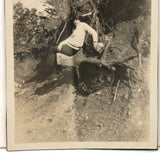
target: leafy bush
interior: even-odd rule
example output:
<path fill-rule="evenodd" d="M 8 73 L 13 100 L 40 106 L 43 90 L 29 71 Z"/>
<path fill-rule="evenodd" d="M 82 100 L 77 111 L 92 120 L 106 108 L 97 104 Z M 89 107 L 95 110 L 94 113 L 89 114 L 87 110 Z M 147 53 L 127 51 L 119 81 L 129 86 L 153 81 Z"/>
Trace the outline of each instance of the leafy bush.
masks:
<path fill-rule="evenodd" d="M 62 20 L 66 18 L 67 17 L 69 13 L 66 7 L 65 6 L 66 10 L 65 10 L 62 15 L 62 9 L 59 11 L 56 10 L 57 6 L 61 7 L 60 6 L 62 0 L 52 1 L 54 0 L 49 0 L 45 1 L 52 6 L 56 6 L 52 8 L 46 8 L 45 12 L 49 15 L 46 17 L 41 16 L 35 8 L 31 9 L 25 8 L 21 2 L 16 3 L 13 8 L 14 10 L 13 20 L 14 24 L 13 23 L 14 37 L 14 54 L 16 58 L 18 58 L 22 59 L 30 55 L 34 57 L 40 56 L 36 54 L 38 54 L 41 52 L 41 48 L 44 52 L 44 48 L 48 48 L 48 43 L 50 43 L 54 44 L 57 38 L 58 33 L 59 31 L 58 29 L 62 23 Z M 63 8 L 64 10 L 64 5 Z"/>

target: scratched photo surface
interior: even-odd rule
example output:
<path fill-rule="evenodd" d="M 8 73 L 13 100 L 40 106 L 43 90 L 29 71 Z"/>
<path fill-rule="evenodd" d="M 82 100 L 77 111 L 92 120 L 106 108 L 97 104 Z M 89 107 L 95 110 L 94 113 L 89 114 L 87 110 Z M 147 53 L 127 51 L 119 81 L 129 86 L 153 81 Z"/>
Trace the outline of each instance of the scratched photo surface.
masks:
<path fill-rule="evenodd" d="M 13 0 L 13 27 L 14 53 L 14 83 L 15 137 L 15 144 L 34 143 L 61 142 L 148 142 L 150 135 L 150 90 L 149 82 L 150 58 L 151 54 L 150 50 L 151 38 L 151 0 L 49 0 Z"/>

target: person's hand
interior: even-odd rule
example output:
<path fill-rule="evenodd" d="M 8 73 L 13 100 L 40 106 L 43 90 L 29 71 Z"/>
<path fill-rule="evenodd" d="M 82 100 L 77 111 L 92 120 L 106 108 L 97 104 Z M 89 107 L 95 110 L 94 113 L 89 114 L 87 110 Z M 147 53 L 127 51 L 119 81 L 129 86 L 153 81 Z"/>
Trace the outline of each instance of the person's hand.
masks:
<path fill-rule="evenodd" d="M 94 47 L 97 52 L 100 53 L 103 48 L 104 48 L 104 44 L 102 43 L 94 42 Z"/>
<path fill-rule="evenodd" d="M 67 44 L 67 40 L 63 40 L 65 41 L 60 42 L 57 48 L 59 52 L 61 50 L 63 45 Z"/>
<path fill-rule="evenodd" d="M 58 47 L 57 48 L 59 52 L 62 48 L 63 44 L 62 42 L 60 43 L 59 43 Z"/>

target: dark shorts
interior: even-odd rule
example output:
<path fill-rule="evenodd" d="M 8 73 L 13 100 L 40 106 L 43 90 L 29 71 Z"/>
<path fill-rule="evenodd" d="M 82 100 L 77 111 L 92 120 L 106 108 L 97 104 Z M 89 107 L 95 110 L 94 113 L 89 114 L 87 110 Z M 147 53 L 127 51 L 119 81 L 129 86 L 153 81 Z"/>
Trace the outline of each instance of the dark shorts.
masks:
<path fill-rule="evenodd" d="M 60 53 L 62 53 L 68 56 L 72 56 L 76 54 L 78 51 L 79 50 L 76 50 L 67 45 L 63 45 L 61 50 Z"/>
<path fill-rule="evenodd" d="M 72 48 L 67 45 L 63 45 L 61 51 L 59 51 L 57 50 L 57 46 L 52 46 L 49 50 L 46 60 L 46 63 L 50 65 L 52 65 L 56 64 L 56 53 L 58 53 L 59 52 L 65 54 L 63 55 L 72 56 L 74 55 L 79 51 Z"/>

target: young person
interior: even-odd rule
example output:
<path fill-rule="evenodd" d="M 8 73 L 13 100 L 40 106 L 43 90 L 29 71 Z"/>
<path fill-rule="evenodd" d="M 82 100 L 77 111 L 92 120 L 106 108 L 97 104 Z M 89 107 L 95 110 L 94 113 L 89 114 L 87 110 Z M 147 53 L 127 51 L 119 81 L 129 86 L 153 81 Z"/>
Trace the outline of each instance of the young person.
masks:
<path fill-rule="evenodd" d="M 53 61 L 57 61 L 56 54 L 59 53 L 63 54 L 70 57 L 75 55 L 80 49 L 81 48 L 83 47 L 85 40 L 86 33 L 88 33 L 92 36 L 93 42 L 93 46 L 98 53 L 102 47 L 103 49 L 104 45 L 102 43 L 98 43 L 98 35 L 96 31 L 86 23 L 81 21 L 77 19 L 74 21 L 75 28 L 70 36 L 66 39 L 59 43 L 58 47 L 51 47 L 50 51 L 49 52 L 48 57 L 47 59 L 53 62 Z"/>

